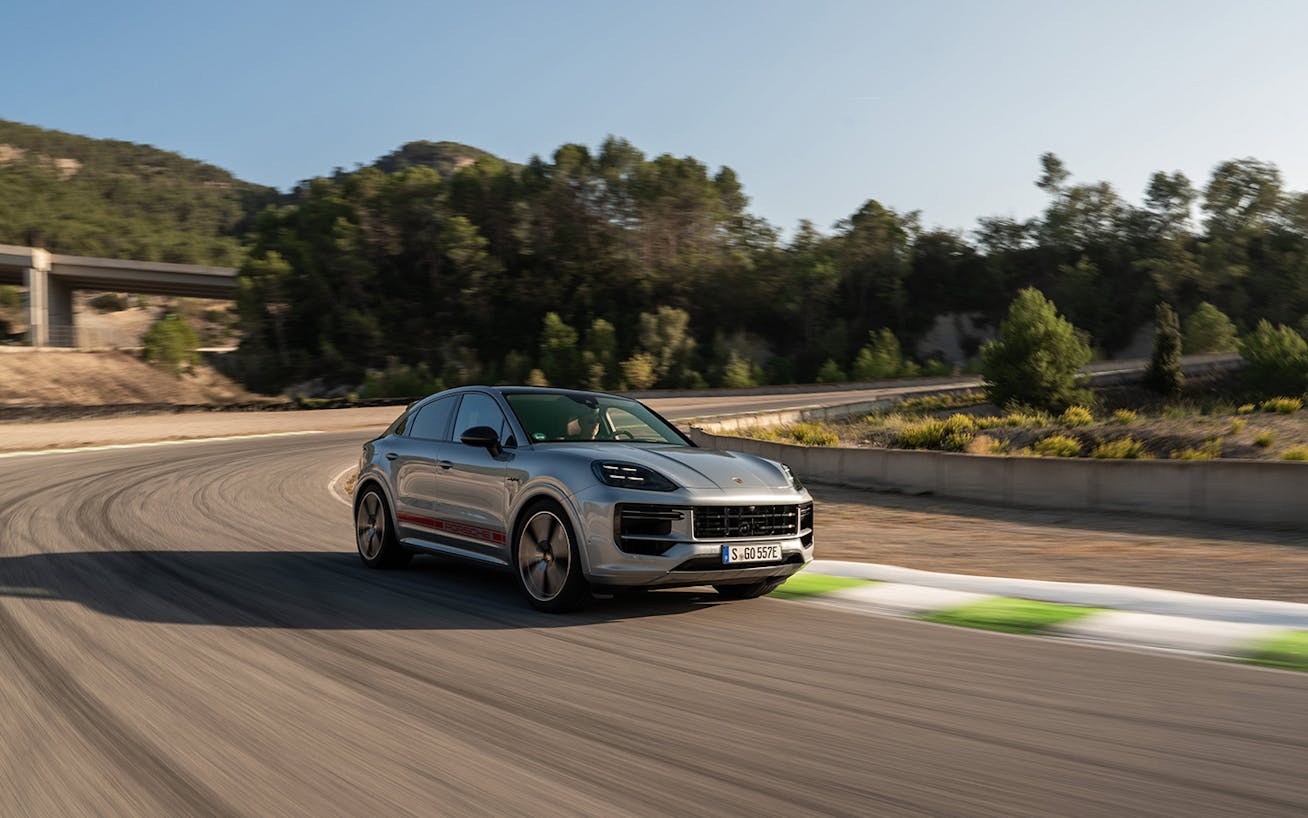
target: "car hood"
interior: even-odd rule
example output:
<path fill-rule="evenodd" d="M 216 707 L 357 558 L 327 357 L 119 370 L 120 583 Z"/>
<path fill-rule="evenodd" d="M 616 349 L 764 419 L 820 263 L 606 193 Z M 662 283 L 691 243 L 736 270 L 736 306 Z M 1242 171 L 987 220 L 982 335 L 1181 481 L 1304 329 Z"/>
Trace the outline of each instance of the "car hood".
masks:
<path fill-rule="evenodd" d="M 580 450 L 595 460 L 632 463 L 645 466 L 661 473 L 683 487 L 694 489 L 719 489 L 724 491 L 793 489 L 788 477 L 777 463 L 747 454 L 683 446 L 655 446 L 620 443 L 578 445 L 573 451 Z"/>

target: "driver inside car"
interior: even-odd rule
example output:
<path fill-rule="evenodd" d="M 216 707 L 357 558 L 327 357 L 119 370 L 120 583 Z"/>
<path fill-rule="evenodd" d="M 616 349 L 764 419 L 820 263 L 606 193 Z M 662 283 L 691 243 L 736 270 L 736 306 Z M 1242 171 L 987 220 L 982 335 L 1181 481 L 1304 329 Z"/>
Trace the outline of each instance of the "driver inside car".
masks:
<path fill-rule="evenodd" d="M 600 412 L 596 408 L 584 407 L 580 413 L 568 421 L 565 427 L 564 438 L 568 440 L 595 440 L 599 438 L 601 423 Z"/>

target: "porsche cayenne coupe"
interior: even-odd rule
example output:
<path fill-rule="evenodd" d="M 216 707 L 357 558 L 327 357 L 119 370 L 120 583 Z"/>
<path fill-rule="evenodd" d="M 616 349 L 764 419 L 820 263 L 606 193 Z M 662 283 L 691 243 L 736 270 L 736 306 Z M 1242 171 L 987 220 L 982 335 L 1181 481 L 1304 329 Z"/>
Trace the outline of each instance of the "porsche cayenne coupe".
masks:
<path fill-rule="evenodd" d="M 357 548 L 364 564 L 376 568 L 402 566 L 416 553 L 437 552 L 509 568 L 530 603 L 543 611 L 565 611 L 579 606 L 591 591 L 711 585 L 726 599 L 766 595 L 813 558 L 813 504 L 809 493 L 785 465 L 750 455 L 699 448 L 661 416 L 636 400 L 600 393 L 543 388 L 470 386 L 440 392 L 410 405 L 383 434 L 363 445 L 354 497 Z"/>

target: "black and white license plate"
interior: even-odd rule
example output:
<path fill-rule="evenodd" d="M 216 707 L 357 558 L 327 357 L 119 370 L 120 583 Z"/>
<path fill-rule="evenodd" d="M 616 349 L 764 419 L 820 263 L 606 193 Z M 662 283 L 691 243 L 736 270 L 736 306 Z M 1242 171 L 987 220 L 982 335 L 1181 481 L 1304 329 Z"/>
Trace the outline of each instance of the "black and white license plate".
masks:
<path fill-rule="evenodd" d="M 765 544 L 750 544 L 722 545 L 722 564 L 756 563 L 765 562 L 779 562 L 782 558 L 781 544 L 777 543 L 769 543 Z"/>

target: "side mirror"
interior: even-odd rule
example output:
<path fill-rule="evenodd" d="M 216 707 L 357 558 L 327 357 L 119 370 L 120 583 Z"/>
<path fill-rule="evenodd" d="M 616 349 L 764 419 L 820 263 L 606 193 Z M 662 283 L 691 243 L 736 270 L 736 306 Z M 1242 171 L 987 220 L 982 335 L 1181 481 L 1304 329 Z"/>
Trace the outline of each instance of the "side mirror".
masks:
<path fill-rule="evenodd" d="M 477 426 L 465 430 L 460 437 L 461 444 L 487 449 L 492 456 L 497 456 L 502 451 L 498 433 L 489 426 Z"/>

